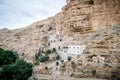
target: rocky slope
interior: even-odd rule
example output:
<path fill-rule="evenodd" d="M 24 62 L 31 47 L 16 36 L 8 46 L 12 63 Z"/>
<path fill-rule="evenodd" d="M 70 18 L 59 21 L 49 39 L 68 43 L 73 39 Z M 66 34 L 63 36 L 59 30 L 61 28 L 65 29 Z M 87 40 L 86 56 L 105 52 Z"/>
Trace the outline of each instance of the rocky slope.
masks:
<path fill-rule="evenodd" d="M 86 45 L 87 47 L 84 51 L 83 55 L 79 55 L 74 61 L 77 65 L 76 70 L 74 73 L 74 77 L 91 77 L 93 76 L 91 72 L 92 70 L 96 70 L 97 75 L 96 76 L 96 77 L 103 78 L 110 78 L 110 76 L 114 73 L 120 76 L 120 70 L 119 72 L 120 64 L 120 14 L 120 0 L 66 0 L 67 4 L 63 7 L 61 12 L 57 14 L 53 17 L 51 17 L 45 20 L 36 22 L 24 28 L 12 30 L 6 29 L 1 29 L 0 32 L 0 47 L 6 49 L 13 50 L 18 52 L 20 56 L 24 54 L 25 61 L 26 60 L 28 60 L 32 61 L 35 57 L 35 53 L 38 52 L 39 48 L 42 47 L 48 47 L 48 41 L 49 35 L 58 33 L 62 32 L 62 44 L 69 44 Z M 41 67 L 45 67 L 45 66 L 41 66 L 39 65 L 34 67 L 34 72 L 38 74 L 40 74 Z M 67 66 L 69 62 L 66 62 L 66 70 L 63 72 L 67 74 L 68 77 L 68 75 L 70 70 L 70 66 Z M 51 69 L 56 68 L 54 62 L 54 66 L 50 67 L 48 66 L 48 68 L 52 71 Z M 50 64 L 52 63 L 44 63 L 46 66 Z M 58 74 L 62 71 L 57 71 Z"/>
<path fill-rule="evenodd" d="M 99 41 L 104 39 L 105 36 L 109 37 L 107 38 L 112 37 L 108 35 L 107 36 L 105 32 L 101 33 L 98 32 L 101 31 L 104 29 L 112 28 L 110 26 L 116 25 L 120 24 L 120 1 L 118 0 L 66 0 L 67 4 L 63 7 L 61 12 L 57 14 L 53 17 L 51 17 L 45 20 L 36 22 L 24 28 L 13 30 L 5 29 L 1 29 L 0 32 L 0 47 L 4 48 L 5 49 L 15 50 L 18 51 L 21 56 L 23 52 L 25 54 L 25 58 L 28 59 L 32 60 L 33 59 L 35 54 L 38 50 L 40 47 L 44 47 L 46 44 L 47 43 L 49 34 L 56 33 L 62 31 L 64 36 L 63 37 L 63 42 L 64 40 L 67 44 L 69 42 L 69 38 L 73 37 L 73 40 L 72 40 L 74 44 L 84 44 L 89 46 L 91 44 L 99 42 Z M 97 35 L 101 34 L 103 36 L 92 38 L 94 37 L 89 37 L 96 34 L 97 37 Z M 117 38 L 119 38 L 118 35 Z M 109 32 L 111 32 L 110 30 Z M 107 42 L 106 44 L 108 44 Z M 112 38 L 111 39 L 112 41 Z"/>
<path fill-rule="evenodd" d="M 53 22 L 54 18 L 52 17 L 49 18 L 45 20 L 36 22 L 24 28 L 12 30 L 6 29 L 1 29 L 0 32 L 0 47 L 2 47 L 2 48 L 11 50 L 18 51 L 20 56 L 21 55 L 24 53 L 25 55 L 23 56 L 27 59 L 33 60 L 36 52 L 37 52 L 39 48 L 43 46 L 47 42 L 48 34 L 53 33 L 55 33 L 56 29 L 55 28 L 55 24 Z"/>
<path fill-rule="evenodd" d="M 70 34 L 70 32 L 80 32 L 82 33 L 87 32 L 87 33 L 92 30 L 93 31 L 97 31 L 103 29 L 104 29 L 109 26 L 115 25 L 120 23 L 120 10 L 119 12 L 120 6 L 120 1 L 118 0 L 106 0 L 108 1 L 104 0 L 67 0 L 67 5 L 63 7 L 62 12 L 61 12 L 55 16 L 55 21 L 57 24 L 57 30 L 63 30 L 65 34 Z"/>

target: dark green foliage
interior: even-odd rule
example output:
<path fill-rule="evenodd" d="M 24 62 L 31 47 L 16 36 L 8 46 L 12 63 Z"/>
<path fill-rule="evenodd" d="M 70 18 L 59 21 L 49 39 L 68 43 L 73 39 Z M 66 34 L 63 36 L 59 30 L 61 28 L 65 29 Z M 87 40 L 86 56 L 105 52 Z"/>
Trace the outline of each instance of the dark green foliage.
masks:
<path fill-rule="evenodd" d="M 53 48 L 52 52 L 56 52 L 56 50 L 57 49 Z"/>
<path fill-rule="evenodd" d="M 0 49 L 0 66 L 13 63 L 17 60 L 15 59 L 18 59 L 18 54 L 14 52 L 9 50 L 5 50 L 1 48 Z"/>
<path fill-rule="evenodd" d="M 49 49 L 48 49 L 45 54 L 48 55 L 52 53 L 53 52 Z"/>
<path fill-rule="evenodd" d="M 16 59 L 19 59 L 19 56 L 17 51 L 13 51 L 13 52 L 16 57 Z"/>
<path fill-rule="evenodd" d="M 32 74 L 32 64 L 30 63 L 28 63 L 23 60 L 19 60 L 14 64 L 4 65 L 1 71 L 0 72 L 0 76 L 1 80 L 27 80 Z"/>
<path fill-rule="evenodd" d="M 112 72 L 112 75 L 110 77 L 111 80 L 120 80 L 120 77 L 118 72 Z"/>
<path fill-rule="evenodd" d="M 63 61 L 65 60 L 61 60 L 61 63 L 65 62 Z"/>
<path fill-rule="evenodd" d="M 68 57 L 68 61 L 71 61 L 71 57 Z"/>
<path fill-rule="evenodd" d="M 92 70 L 91 72 L 94 77 L 96 74 L 96 70 Z"/>
<path fill-rule="evenodd" d="M 40 62 L 44 62 L 49 60 L 49 56 L 42 56 L 39 58 Z"/>
<path fill-rule="evenodd" d="M 0 80 L 27 80 L 32 74 L 32 64 L 30 63 L 28 63 L 23 60 L 16 60 L 19 59 L 18 53 L 16 52 L 11 51 L 9 50 L 5 50 L 1 48 L 0 49 L 0 66 L 2 66 L 1 70 L 0 71 Z"/>
<path fill-rule="evenodd" d="M 0 53 L 5 50 L 1 48 L 0 49 Z"/>
<path fill-rule="evenodd" d="M 38 60 L 39 56 L 41 56 L 42 51 L 40 47 L 39 50 L 35 55 L 35 60 Z"/>
<path fill-rule="evenodd" d="M 59 60 L 60 58 L 60 57 L 57 53 L 56 59 Z"/>
<path fill-rule="evenodd" d="M 35 65 L 39 65 L 39 60 L 34 60 L 33 63 Z"/>

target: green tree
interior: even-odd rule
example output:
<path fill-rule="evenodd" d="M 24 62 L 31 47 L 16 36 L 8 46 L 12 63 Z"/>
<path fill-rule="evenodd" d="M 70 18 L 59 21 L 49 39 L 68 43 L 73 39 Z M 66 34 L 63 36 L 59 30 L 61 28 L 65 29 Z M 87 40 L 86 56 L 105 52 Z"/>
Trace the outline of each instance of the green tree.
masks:
<path fill-rule="evenodd" d="M 7 50 L 3 50 L 5 49 L 0 48 L 0 66 L 13 63 L 18 59 L 18 54 L 13 52 L 14 51 Z"/>
<path fill-rule="evenodd" d="M 4 50 L 5 49 L 0 48 L 0 52 L 1 54 Z"/>
<path fill-rule="evenodd" d="M 32 64 L 31 63 L 27 63 L 27 62 L 21 59 L 19 60 L 17 60 L 15 64 L 4 65 L 1 71 L 0 72 L 0 76 L 1 80 L 27 80 L 32 74 Z"/>

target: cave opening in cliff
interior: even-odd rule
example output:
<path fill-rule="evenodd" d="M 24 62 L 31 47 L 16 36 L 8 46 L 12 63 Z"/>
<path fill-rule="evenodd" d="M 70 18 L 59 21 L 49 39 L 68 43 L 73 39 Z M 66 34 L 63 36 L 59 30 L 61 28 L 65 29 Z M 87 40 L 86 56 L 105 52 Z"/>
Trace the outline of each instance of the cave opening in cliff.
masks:
<path fill-rule="evenodd" d="M 94 5 L 94 0 L 90 0 L 89 4 Z"/>

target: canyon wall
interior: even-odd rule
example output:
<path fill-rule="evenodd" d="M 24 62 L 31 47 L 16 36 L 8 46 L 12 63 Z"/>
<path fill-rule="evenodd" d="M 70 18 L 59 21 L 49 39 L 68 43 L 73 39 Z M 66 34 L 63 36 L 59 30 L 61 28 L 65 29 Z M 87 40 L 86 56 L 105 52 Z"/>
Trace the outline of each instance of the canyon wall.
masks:
<path fill-rule="evenodd" d="M 80 32 L 82 33 L 92 31 L 96 31 L 107 28 L 107 27 L 112 26 L 118 24 L 120 24 L 120 1 L 118 0 L 67 0 L 67 5 L 66 5 L 62 8 L 62 12 L 61 12 L 55 16 L 55 21 L 57 24 L 57 30 L 61 30 L 62 29 L 66 34 L 70 32 L 70 33 L 73 32 Z"/>
<path fill-rule="evenodd" d="M 47 45 L 47 42 L 50 34 L 55 34 L 62 31 L 64 36 L 61 38 L 63 38 L 63 42 L 69 43 L 69 39 L 70 41 L 72 36 L 73 40 L 71 41 L 75 41 L 78 43 L 88 45 L 90 44 L 91 45 L 94 40 L 92 36 L 93 35 L 97 34 L 98 31 L 101 31 L 105 29 L 110 28 L 110 26 L 117 25 L 119 25 L 120 23 L 120 0 L 67 0 L 66 2 L 67 4 L 63 7 L 61 12 L 57 14 L 53 17 L 49 18 L 45 20 L 36 22 L 24 28 L 12 30 L 6 29 L 1 29 L 0 32 L 0 47 L 5 49 L 14 50 L 18 51 L 20 54 L 25 53 L 25 58 L 32 60 L 33 59 L 35 54 L 41 46 L 43 46 Z M 102 39 L 102 37 L 99 38 Z M 103 34 L 105 33 L 100 33 Z M 97 39 L 96 40 L 97 42 Z"/>

